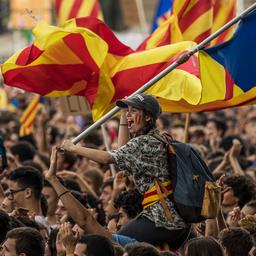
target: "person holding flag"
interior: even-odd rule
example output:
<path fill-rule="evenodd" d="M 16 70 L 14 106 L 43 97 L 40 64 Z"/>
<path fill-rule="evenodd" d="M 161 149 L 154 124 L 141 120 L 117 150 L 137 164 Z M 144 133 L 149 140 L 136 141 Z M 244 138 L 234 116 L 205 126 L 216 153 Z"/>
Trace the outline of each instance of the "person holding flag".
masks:
<path fill-rule="evenodd" d="M 190 224 L 186 223 L 178 214 L 171 199 L 172 190 L 165 146 L 157 139 L 152 135 L 160 133 L 156 128 L 156 120 L 161 112 L 161 108 L 158 102 L 153 96 L 144 94 L 138 94 L 128 99 L 120 100 L 116 102 L 117 106 L 125 110 L 121 118 L 119 133 L 119 148 L 108 152 L 82 147 L 74 144 L 68 140 L 64 141 L 60 148 L 66 151 L 83 156 L 97 162 L 106 164 L 115 163 L 120 170 L 122 170 L 124 175 L 132 176 L 139 191 L 144 195 L 144 199 L 142 203 L 144 209 L 142 213 L 120 230 L 118 234 L 130 237 L 140 241 L 147 242 L 154 245 L 160 245 L 167 243 L 172 249 L 178 249 L 186 239 L 190 231 Z M 163 194 L 159 194 L 158 186 L 162 188 Z M 165 198 L 165 204 L 160 200 L 163 195 Z"/>

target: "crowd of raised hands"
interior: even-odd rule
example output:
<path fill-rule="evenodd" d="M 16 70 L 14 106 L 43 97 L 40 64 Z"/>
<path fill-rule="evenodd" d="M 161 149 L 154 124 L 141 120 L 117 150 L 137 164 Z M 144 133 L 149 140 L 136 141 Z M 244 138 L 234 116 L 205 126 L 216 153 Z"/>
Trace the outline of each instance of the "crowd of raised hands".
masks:
<path fill-rule="evenodd" d="M 20 138 L 18 133 L 19 121 L 16 116 L 20 113 L 0 112 L 1 135 L 4 140 L 8 162 L 8 166 L 2 166 L 2 156 L 0 156 L 0 238 L 1 248 L 0 255 L 18 255 L 22 253 L 35 256 L 48 255 L 108 256 L 181 255 L 188 256 L 215 255 L 254 255 L 254 249 L 256 233 L 256 195 L 255 191 L 256 171 L 256 108 L 247 107 L 208 113 L 192 114 L 189 132 L 189 141 L 206 162 L 222 188 L 220 213 L 217 218 L 193 224 L 188 239 L 179 250 L 174 250 L 167 244 L 152 245 L 137 241 L 132 237 L 119 236 L 118 231 L 123 228 L 142 211 L 143 196 L 138 191 L 132 177 L 128 176 L 116 167 L 110 168 L 108 164 L 100 163 L 78 156 L 69 140 L 91 124 L 90 117 L 64 117 L 51 102 L 51 107 L 38 115 L 33 134 Z M 163 113 L 157 122 L 159 130 L 167 132 L 172 135 L 174 139 L 183 141 L 185 136 L 184 125 L 185 115 Z M 116 117 L 106 122 L 107 140 L 111 149 L 115 149 L 120 146 L 117 139 L 120 118 Z M 101 128 L 96 130 L 78 144 L 93 149 L 105 149 Z M 65 142 L 65 151 L 61 150 Z"/>

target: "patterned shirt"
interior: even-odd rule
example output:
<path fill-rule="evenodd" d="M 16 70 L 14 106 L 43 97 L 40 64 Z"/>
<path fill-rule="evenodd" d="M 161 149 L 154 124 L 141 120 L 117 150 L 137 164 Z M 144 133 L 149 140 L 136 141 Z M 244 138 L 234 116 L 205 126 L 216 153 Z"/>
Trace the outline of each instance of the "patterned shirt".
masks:
<path fill-rule="evenodd" d="M 136 137 L 132 139 L 123 146 L 116 150 L 113 150 L 109 152 L 114 160 L 118 168 L 133 176 L 135 183 L 139 191 L 143 194 L 154 185 L 153 178 L 156 177 L 161 182 L 169 180 L 169 173 L 167 159 L 167 153 L 162 142 L 153 137 L 149 134 Z M 143 216 L 149 219 L 155 223 L 156 227 L 163 227 L 171 230 L 176 229 L 182 229 L 188 227 L 184 220 L 180 217 L 174 208 L 173 202 L 168 198 L 168 202 L 172 213 L 173 222 L 169 223 L 165 216 L 164 211 L 160 202 L 155 203 L 155 204 L 144 209 L 139 216 Z"/>

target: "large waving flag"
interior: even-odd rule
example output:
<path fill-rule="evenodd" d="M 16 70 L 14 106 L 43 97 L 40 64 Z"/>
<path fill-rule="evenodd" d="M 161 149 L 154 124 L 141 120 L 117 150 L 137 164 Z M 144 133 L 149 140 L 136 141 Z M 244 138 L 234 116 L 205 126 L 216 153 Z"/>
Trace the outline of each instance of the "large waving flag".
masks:
<path fill-rule="evenodd" d="M 163 22 L 161 26 L 148 37 L 137 49 L 140 50 L 149 49 L 165 45 L 187 40 L 199 43 L 221 27 L 234 17 L 236 13 L 236 0 L 214 1 L 216 0 L 174 0 L 171 15 Z M 222 34 L 222 35 L 212 42 L 212 45 L 228 40 L 233 32 L 233 27 Z"/>
<path fill-rule="evenodd" d="M 156 14 L 155 15 L 152 26 L 152 33 L 157 27 L 161 26 L 162 23 L 167 20 L 170 15 L 172 6 L 172 0 L 159 0 L 159 2 Z"/>
<path fill-rule="evenodd" d="M 102 13 L 100 5 L 99 0 L 55 0 L 55 5 L 57 17 L 58 24 L 60 25 L 64 24 L 67 20 L 74 18 L 84 17 L 89 16 L 97 18 L 101 20 L 103 19 Z"/>
<path fill-rule="evenodd" d="M 68 21 L 63 28 L 50 26 L 40 21 L 34 30 L 35 40 L 33 44 L 14 55 L 1 66 L 5 84 L 13 86 L 42 95 L 51 96 L 82 95 L 86 97 L 92 108 L 94 119 L 98 119 L 112 107 L 116 99 L 128 96 L 170 64 L 181 54 L 187 51 L 195 45 L 191 42 L 184 42 L 174 45 L 170 45 L 144 52 L 136 52 L 121 43 L 108 28 L 105 24 L 96 19 L 90 18 L 79 18 Z M 200 101 L 201 89 L 196 55 L 195 57 L 172 72 L 151 88 L 149 92 L 167 101 L 184 99 L 191 104 L 196 104 Z"/>

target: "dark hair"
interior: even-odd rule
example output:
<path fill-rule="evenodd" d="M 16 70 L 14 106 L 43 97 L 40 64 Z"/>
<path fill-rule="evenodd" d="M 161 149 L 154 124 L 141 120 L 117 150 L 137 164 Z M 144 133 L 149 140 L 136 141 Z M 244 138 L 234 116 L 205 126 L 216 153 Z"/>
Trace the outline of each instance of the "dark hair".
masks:
<path fill-rule="evenodd" d="M 27 160 L 21 163 L 23 167 L 24 166 L 31 166 L 38 170 L 42 173 L 43 173 L 43 170 L 40 164 L 38 164 L 38 163 L 31 160 Z"/>
<path fill-rule="evenodd" d="M 11 222 L 10 218 L 8 214 L 2 210 L 0 210 L 0 244 L 5 240 L 7 232 L 11 229 Z"/>
<path fill-rule="evenodd" d="M 27 255 L 28 256 L 44 256 L 44 250 L 45 246 L 43 240 L 43 238 L 39 231 L 38 231 L 33 228 L 25 227 L 20 227 L 22 228 L 17 228 L 12 230 L 8 232 L 6 238 L 13 239 L 17 240 L 16 241 L 15 246 L 16 253 L 19 254 L 23 253 Z"/>
<path fill-rule="evenodd" d="M 29 227 L 37 230 L 40 231 L 40 227 L 38 223 L 35 220 L 31 219 L 28 217 L 23 216 L 19 216 L 18 218 L 17 216 L 17 220 L 24 224 L 27 227 Z"/>
<path fill-rule="evenodd" d="M 219 136 L 223 137 L 226 131 L 227 127 L 225 122 L 218 118 L 212 118 L 208 120 L 207 123 L 212 122 L 215 124 L 217 130 L 221 131 L 221 135 Z"/>
<path fill-rule="evenodd" d="M 43 186 L 43 178 L 42 173 L 38 170 L 30 166 L 26 166 L 22 167 L 19 167 L 9 173 L 8 178 L 10 180 L 18 183 L 19 186 L 23 188 L 26 187 L 32 188 L 35 198 L 40 199 L 41 193 Z"/>
<path fill-rule="evenodd" d="M 85 235 L 87 236 L 82 236 L 78 239 L 77 243 L 85 244 L 87 245 L 86 250 L 86 255 L 89 256 L 114 256 L 114 248 L 110 240 L 107 238 L 103 236 L 99 235 Z"/>
<path fill-rule="evenodd" d="M 224 256 L 224 252 L 222 247 L 214 238 L 210 237 L 201 237 L 197 238 L 194 238 L 188 241 L 186 245 L 185 246 L 187 250 L 187 256 Z"/>
<path fill-rule="evenodd" d="M 223 149 L 225 153 L 226 152 L 231 149 L 231 148 L 233 145 L 233 140 L 236 139 L 240 141 L 242 147 L 240 155 L 244 156 L 245 154 L 244 142 L 241 137 L 240 137 L 236 135 L 229 135 L 231 136 L 227 136 L 223 138 L 222 139 L 220 142 L 220 146 L 219 144 L 220 149 Z"/>
<path fill-rule="evenodd" d="M 149 244 L 142 242 L 138 243 L 128 244 L 129 245 L 125 246 L 125 252 L 127 252 L 129 256 L 160 256 L 160 254 L 158 250 L 153 246 Z"/>
<path fill-rule="evenodd" d="M 248 255 L 253 246 L 253 241 L 252 237 L 248 231 L 244 229 L 240 228 L 231 228 L 229 229 L 225 229 L 220 232 L 219 237 L 221 243 L 226 250 L 229 256 L 241 256 Z"/>
<path fill-rule="evenodd" d="M 65 166 L 66 169 L 68 170 L 72 170 L 72 169 L 74 166 L 76 162 L 77 158 L 77 156 L 69 152 L 65 151 L 65 153 L 61 156 L 63 156 L 63 160 L 62 161 Z"/>
<path fill-rule="evenodd" d="M 42 193 L 40 198 L 40 202 L 42 213 L 44 217 L 47 217 L 48 207 L 48 202 L 44 194 Z"/>
<path fill-rule="evenodd" d="M 252 199 L 255 193 L 255 186 L 254 182 L 248 177 L 246 176 L 232 175 L 228 175 L 230 176 L 225 176 L 223 180 L 224 184 L 232 188 L 233 192 L 234 192 L 234 196 L 238 198 L 238 206 L 241 208 L 248 202 Z"/>
<path fill-rule="evenodd" d="M 139 192 L 139 191 L 135 189 L 136 190 L 131 190 L 121 193 L 115 198 L 114 203 L 115 208 L 122 208 L 128 216 L 130 218 L 134 218 L 143 210 L 142 203 L 143 197 Z"/>
<path fill-rule="evenodd" d="M 74 180 L 70 179 L 64 179 L 64 186 L 69 190 L 71 190 L 76 191 L 80 193 L 82 192 L 81 189 L 81 188 L 78 182 Z"/>
<path fill-rule="evenodd" d="M 103 182 L 102 189 L 103 191 L 104 188 L 110 186 L 113 190 L 113 180 L 114 182 L 113 178 L 109 178 L 109 179 Z"/>
<path fill-rule="evenodd" d="M 33 159 L 35 155 L 36 151 L 34 146 L 28 142 L 24 141 L 19 141 L 21 142 L 18 142 L 14 145 L 10 147 L 10 150 L 13 155 L 18 155 L 21 162 L 23 162 L 29 160 L 33 160 Z"/>

